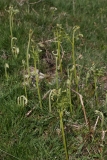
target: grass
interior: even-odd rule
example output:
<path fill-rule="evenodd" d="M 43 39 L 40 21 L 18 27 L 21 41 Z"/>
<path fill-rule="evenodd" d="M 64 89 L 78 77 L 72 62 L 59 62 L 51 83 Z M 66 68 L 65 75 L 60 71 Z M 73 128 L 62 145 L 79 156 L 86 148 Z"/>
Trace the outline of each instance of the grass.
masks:
<path fill-rule="evenodd" d="M 95 160 L 99 159 L 103 160 L 107 160 L 107 129 L 106 125 L 107 121 L 107 113 L 106 109 L 107 105 L 107 67 L 106 63 L 107 59 L 107 39 L 106 35 L 107 29 L 107 2 L 104 0 L 97 0 L 92 1 L 88 0 L 70 1 L 59 0 L 55 1 L 51 0 L 42 0 L 34 4 L 35 0 L 31 0 L 27 3 L 25 2 L 22 6 L 14 0 L 6 0 L 0 2 L 0 18 L 1 22 L 0 29 L 0 89 L 0 159 L 5 160 L 13 160 L 17 159 L 22 160 L 64 160 Z M 11 15 L 8 11 L 12 4 L 14 11 L 19 11 L 18 13 Z M 74 27 L 79 29 L 74 32 Z M 37 69 L 39 69 L 39 74 L 36 73 Z"/>

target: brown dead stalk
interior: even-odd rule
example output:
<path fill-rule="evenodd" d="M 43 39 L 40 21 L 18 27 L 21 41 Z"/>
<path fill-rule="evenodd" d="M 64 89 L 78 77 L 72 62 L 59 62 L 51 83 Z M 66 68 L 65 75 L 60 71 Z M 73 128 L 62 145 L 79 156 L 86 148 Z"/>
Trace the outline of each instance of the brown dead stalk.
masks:
<path fill-rule="evenodd" d="M 83 113 L 84 113 L 84 117 L 86 125 L 87 127 L 88 121 L 86 114 L 85 107 L 83 102 L 83 98 L 82 95 L 75 91 L 76 90 L 70 89 L 77 94 L 79 96 L 82 107 Z"/>

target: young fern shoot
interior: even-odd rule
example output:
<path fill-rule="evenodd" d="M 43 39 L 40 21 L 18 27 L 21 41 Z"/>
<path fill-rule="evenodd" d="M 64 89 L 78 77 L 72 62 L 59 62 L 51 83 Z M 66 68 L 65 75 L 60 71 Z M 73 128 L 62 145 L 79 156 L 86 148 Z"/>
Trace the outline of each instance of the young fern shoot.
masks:
<path fill-rule="evenodd" d="M 42 100 L 39 86 L 39 75 L 37 67 L 38 59 L 38 53 L 39 55 L 38 50 L 35 50 L 33 46 L 33 53 L 34 65 L 36 78 L 36 84 L 38 95 L 38 97 L 41 110 L 42 108 Z"/>

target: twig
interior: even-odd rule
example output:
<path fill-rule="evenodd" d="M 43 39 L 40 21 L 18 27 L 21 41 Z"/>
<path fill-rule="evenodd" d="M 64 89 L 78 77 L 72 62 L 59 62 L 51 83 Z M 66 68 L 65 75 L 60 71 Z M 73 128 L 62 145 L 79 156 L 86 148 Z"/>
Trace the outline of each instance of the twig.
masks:
<path fill-rule="evenodd" d="M 33 111 L 35 108 L 34 106 L 33 108 L 26 113 L 26 117 L 30 116 Z"/>
<path fill-rule="evenodd" d="M 79 96 L 82 107 L 82 108 L 84 115 L 86 126 L 88 123 L 88 119 L 87 118 L 85 109 L 84 104 L 82 99 L 82 95 L 75 91 L 76 90 L 70 89 L 77 94 Z"/>
<path fill-rule="evenodd" d="M 20 159 L 16 157 L 11 154 L 8 153 L 1 149 L 0 150 L 0 151 L 8 155 L 9 156 L 10 156 L 16 159 L 20 160 Z"/>
<path fill-rule="evenodd" d="M 97 124 L 100 117 L 98 116 L 95 123 L 93 130 L 95 131 L 96 129 Z"/>
<path fill-rule="evenodd" d="M 49 92 L 46 92 L 42 98 L 42 100 L 46 99 L 49 94 L 51 90 L 47 91 Z"/>
<path fill-rule="evenodd" d="M 39 1 L 31 3 L 28 3 L 32 5 L 35 4 L 39 3 L 44 0 L 39 0 Z"/>
<path fill-rule="evenodd" d="M 103 143 L 105 137 L 105 133 L 106 133 L 103 129 L 102 133 L 102 137 L 101 138 Z"/>

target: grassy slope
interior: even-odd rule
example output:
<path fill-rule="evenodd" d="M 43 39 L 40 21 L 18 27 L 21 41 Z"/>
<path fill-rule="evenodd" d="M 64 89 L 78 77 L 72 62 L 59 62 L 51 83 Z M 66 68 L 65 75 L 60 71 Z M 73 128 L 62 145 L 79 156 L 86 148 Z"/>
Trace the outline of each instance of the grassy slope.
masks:
<path fill-rule="evenodd" d="M 80 26 L 80 32 L 85 36 L 79 41 L 77 41 L 75 45 L 77 57 L 82 54 L 83 58 L 77 61 L 81 66 L 78 71 L 78 75 L 81 76 L 80 86 L 84 84 L 84 80 L 86 77 L 86 72 L 88 72 L 93 63 L 98 70 L 104 67 L 104 73 L 106 69 L 107 51 L 107 40 L 106 36 L 107 28 L 107 2 L 103 0 L 87 0 L 75 2 L 75 12 L 73 16 L 73 9 L 71 1 L 57 0 L 58 1 L 48 0 L 44 0 L 44 1 L 34 5 L 29 6 L 29 13 L 27 4 L 20 6 L 14 1 L 5 0 L 5 2 L 0 2 L 0 19 L 1 23 L 0 28 L 0 75 L 1 75 L 0 80 L 0 160 L 13 160 L 17 159 L 24 160 L 52 160 L 54 159 L 61 160 L 65 159 L 65 155 L 61 133 L 59 130 L 59 116 L 56 108 L 57 104 L 53 103 L 52 113 L 49 113 L 48 108 L 48 97 L 43 100 L 43 110 L 40 110 L 36 88 L 27 88 L 27 92 L 29 101 L 27 106 L 23 108 L 17 104 L 17 97 L 24 94 L 24 90 L 21 84 L 23 79 L 20 75 L 20 70 L 22 70 L 22 61 L 26 56 L 26 51 L 28 40 L 29 29 L 33 29 L 33 40 L 35 41 L 35 45 L 40 42 L 42 42 L 46 45 L 42 49 L 39 69 L 44 73 L 50 65 L 48 64 L 46 68 L 42 60 L 46 58 L 46 52 L 51 56 L 52 51 L 56 51 L 56 47 L 53 43 L 47 44 L 45 40 L 53 39 L 53 34 L 57 24 L 61 24 L 65 31 L 72 37 L 72 30 L 73 26 L 78 25 Z M 89 130 L 85 127 L 83 114 L 80 103 L 75 102 L 75 96 L 73 96 L 73 111 L 72 116 L 65 114 L 64 117 L 65 130 L 69 155 L 69 159 L 83 160 L 94 159 L 101 159 L 101 153 L 103 153 L 102 159 L 106 159 L 107 153 L 107 139 L 104 140 L 104 152 L 101 152 L 102 147 L 100 146 L 101 142 L 101 133 L 100 120 L 98 123 L 98 127 L 94 135 L 91 133 L 91 129 Z M 91 72 L 90 80 L 86 87 L 78 91 L 83 95 L 86 108 L 87 116 L 89 119 L 91 128 L 95 123 L 96 119 L 95 110 L 99 110 L 105 115 L 104 124 L 104 130 L 106 130 L 106 121 L 107 123 L 105 104 L 105 94 L 103 89 L 98 90 L 98 94 L 99 98 L 97 108 L 94 96 L 93 89 L 89 90 L 93 84 L 93 72 Z M 18 8 L 20 12 L 15 16 L 13 34 L 17 39 L 17 46 L 21 49 L 17 59 L 12 58 L 10 46 L 9 16 L 5 9 L 8 9 L 10 3 L 13 4 L 14 8 Z M 50 89 L 56 88 L 48 84 L 46 80 L 41 83 L 41 92 L 42 96 Z M 71 45 L 64 39 L 62 43 L 65 53 L 65 57 L 70 57 L 69 53 L 71 52 Z M 4 66 L 5 62 L 9 64 L 8 74 L 9 72 L 9 80 L 6 81 L 4 70 Z M 63 68 L 66 68 L 68 62 L 70 65 L 68 58 L 65 58 L 63 64 Z M 34 107 L 35 107 L 30 116 L 26 117 L 26 114 Z M 50 7 L 56 7 L 57 9 L 54 14 L 50 8 Z M 73 126 L 81 127 L 77 130 Z M 63 87 L 59 86 L 63 88 L 66 83 L 62 82 Z M 8 58 L 4 59 L 3 55 L 4 55 Z M 33 64 L 32 58 L 30 63 Z M 34 0 L 30 1 L 34 3 Z"/>

